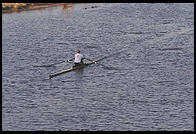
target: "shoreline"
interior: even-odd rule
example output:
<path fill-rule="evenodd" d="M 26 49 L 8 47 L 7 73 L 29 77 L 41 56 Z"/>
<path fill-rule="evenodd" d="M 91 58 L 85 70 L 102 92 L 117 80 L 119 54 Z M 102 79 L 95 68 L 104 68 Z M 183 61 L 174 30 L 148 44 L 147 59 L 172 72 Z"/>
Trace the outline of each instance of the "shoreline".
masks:
<path fill-rule="evenodd" d="M 51 3 L 47 3 L 42 5 L 43 4 L 39 5 L 29 5 L 28 3 L 26 4 L 17 5 L 17 6 L 13 4 L 14 5 L 3 5 L 2 3 L 2 13 L 7 13 L 20 12 L 24 11 L 37 10 L 46 8 L 58 6 L 70 7 L 74 4 L 70 3 L 54 3 L 56 4 Z"/>

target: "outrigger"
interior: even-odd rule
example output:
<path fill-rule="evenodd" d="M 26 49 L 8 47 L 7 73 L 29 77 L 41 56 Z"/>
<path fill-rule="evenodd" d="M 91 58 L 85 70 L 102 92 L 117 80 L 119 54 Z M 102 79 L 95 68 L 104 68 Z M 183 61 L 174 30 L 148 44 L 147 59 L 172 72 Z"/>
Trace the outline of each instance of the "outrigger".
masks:
<path fill-rule="evenodd" d="M 96 60 L 93 60 L 93 61 L 82 64 L 79 66 L 72 66 L 71 68 L 60 71 L 50 75 L 49 76 L 50 79 L 56 76 L 69 72 L 74 70 L 81 69 L 89 65 L 94 64 L 99 61 L 107 57 L 102 57 L 104 58 L 100 58 Z"/>

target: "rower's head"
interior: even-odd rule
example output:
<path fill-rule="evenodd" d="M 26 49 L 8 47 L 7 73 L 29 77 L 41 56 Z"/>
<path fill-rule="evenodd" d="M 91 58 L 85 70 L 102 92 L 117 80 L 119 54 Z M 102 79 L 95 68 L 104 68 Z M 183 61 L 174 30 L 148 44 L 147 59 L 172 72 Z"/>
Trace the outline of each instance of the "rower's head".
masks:
<path fill-rule="evenodd" d="M 78 53 L 80 53 L 80 50 L 75 51 Z"/>

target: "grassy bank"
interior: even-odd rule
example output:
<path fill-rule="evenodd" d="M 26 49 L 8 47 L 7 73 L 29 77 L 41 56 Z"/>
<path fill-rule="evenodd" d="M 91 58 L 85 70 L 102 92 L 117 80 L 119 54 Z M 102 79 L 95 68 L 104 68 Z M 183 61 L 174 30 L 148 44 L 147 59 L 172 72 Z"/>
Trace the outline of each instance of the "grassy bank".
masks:
<path fill-rule="evenodd" d="M 70 3 L 2 3 L 2 13 L 17 12 L 27 10 L 32 10 L 44 8 L 48 8 L 49 7 L 62 5 L 66 6 L 70 6 L 72 4 Z"/>

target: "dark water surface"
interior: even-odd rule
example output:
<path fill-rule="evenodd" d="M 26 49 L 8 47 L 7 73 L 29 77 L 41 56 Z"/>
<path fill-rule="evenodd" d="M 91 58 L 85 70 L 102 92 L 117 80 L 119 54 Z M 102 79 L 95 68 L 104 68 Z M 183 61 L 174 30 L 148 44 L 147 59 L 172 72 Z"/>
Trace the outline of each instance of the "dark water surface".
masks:
<path fill-rule="evenodd" d="M 119 3 L 115 4 L 105 3 L 94 4 L 76 4 L 71 8 L 65 9 L 60 6 L 39 10 L 16 13 L 2 14 L 2 106 L 2 127 L 4 131 L 11 130 L 118 130 L 194 130 L 194 31 L 194 4 L 149 4 Z M 52 73 L 68 68 L 73 64 L 65 63 L 50 67 L 33 67 L 36 65 L 42 65 L 55 63 L 64 60 L 69 59 L 73 57 L 76 49 L 80 49 L 85 56 L 91 59 L 96 59 L 103 56 L 113 54 L 109 57 L 99 62 L 113 68 L 107 69 L 102 66 L 97 64 L 91 65 L 81 70 L 71 72 L 61 75 L 50 80 L 48 76 Z M 93 9 L 92 6 L 98 6 Z M 123 52 L 114 54 L 119 51 Z"/>

